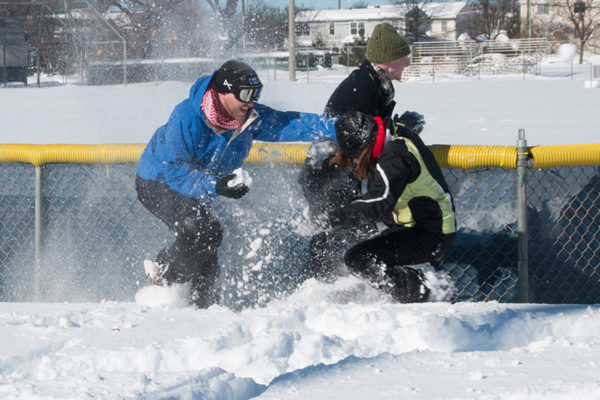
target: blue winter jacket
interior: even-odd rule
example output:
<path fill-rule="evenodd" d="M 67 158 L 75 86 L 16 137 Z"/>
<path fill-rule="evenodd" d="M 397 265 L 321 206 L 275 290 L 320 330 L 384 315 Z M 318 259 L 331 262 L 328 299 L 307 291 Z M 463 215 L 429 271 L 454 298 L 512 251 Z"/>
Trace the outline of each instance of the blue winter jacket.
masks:
<path fill-rule="evenodd" d="M 208 202 L 216 196 L 215 186 L 218 178 L 232 172 L 241 166 L 249 154 L 253 140 L 272 142 L 282 142 L 327 140 L 335 140 L 334 120 L 316 114 L 278 111 L 264 105 L 255 103 L 253 116 L 249 117 L 241 132 L 230 130 L 218 135 L 207 125 L 205 116 L 201 109 L 201 102 L 213 75 L 199 78 L 191 88 L 189 98 L 176 106 L 167 123 L 157 129 L 141 156 L 136 173 L 143 179 L 167 183 L 174 190 L 188 197 L 201 198 Z M 257 117 L 249 123 L 252 117 Z"/>

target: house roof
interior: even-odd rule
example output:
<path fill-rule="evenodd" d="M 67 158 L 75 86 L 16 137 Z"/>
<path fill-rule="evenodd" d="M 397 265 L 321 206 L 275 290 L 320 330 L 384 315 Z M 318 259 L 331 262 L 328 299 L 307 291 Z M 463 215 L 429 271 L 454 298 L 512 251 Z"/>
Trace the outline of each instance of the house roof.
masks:
<path fill-rule="evenodd" d="M 343 21 L 366 20 L 402 19 L 407 11 L 399 7 L 387 7 L 373 8 L 372 7 L 355 9 L 311 10 L 298 12 L 295 18 L 296 22 L 322 22 Z"/>
<path fill-rule="evenodd" d="M 467 2 L 429 2 L 431 3 L 423 4 L 422 9 L 430 16 L 439 19 L 447 19 L 456 18 L 461 11 L 467 6 Z"/>
<path fill-rule="evenodd" d="M 405 4 L 395 5 L 369 6 L 368 8 L 346 9 L 320 10 L 311 10 L 298 12 L 295 18 L 295 22 L 326 22 L 349 21 L 356 21 L 403 19 L 406 13 L 412 9 L 412 5 Z M 444 19 L 455 18 L 466 5 L 466 2 L 433 2 L 421 5 L 421 9 L 428 15 L 433 18 Z"/>

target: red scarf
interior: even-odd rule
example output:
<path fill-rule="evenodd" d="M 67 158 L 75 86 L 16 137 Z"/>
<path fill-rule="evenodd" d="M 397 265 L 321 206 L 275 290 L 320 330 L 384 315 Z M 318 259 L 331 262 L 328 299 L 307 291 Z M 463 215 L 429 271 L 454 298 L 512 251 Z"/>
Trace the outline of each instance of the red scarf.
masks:
<path fill-rule="evenodd" d="M 385 144 L 386 134 L 383 122 L 380 117 L 373 117 L 377 125 L 378 129 L 376 141 L 372 151 L 372 155 L 374 159 L 378 159 L 381 154 Z"/>
<path fill-rule="evenodd" d="M 230 117 L 223 112 L 221 108 L 216 90 L 212 86 L 208 88 L 203 97 L 201 108 L 209 122 L 218 128 L 228 130 L 241 128 L 242 122 Z"/>

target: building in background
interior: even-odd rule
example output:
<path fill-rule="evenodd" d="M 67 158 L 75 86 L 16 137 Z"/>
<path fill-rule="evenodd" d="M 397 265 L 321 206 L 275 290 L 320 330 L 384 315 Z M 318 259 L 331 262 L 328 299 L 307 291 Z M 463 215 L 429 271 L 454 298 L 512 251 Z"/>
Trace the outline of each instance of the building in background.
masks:
<path fill-rule="evenodd" d="M 411 4 L 372 6 L 365 8 L 325 10 L 312 10 L 298 12 L 295 18 L 298 45 L 309 47 L 316 43 L 320 43 L 327 47 L 341 47 L 362 35 L 368 39 L 376 25 L 383 22 L 388 22 L 404 35 L 413 41 L 437 39 L 444 40 L 456 40 L 460 34 L 464 32 L 464 21 L 471 8 L 466 2 L 453 2 L 435 3 L 423 3 L 417 9 Z M 415 23 L 419 25 L 414 30 L 410 25 Z M 414 32 L 418 32 L 416 40 Z"/>
<path fill-rule="evenodd" d="M 523 38 L 536 37 L 542 37 L 558 43 L 572 42 L 578 45 L 580 53 L 584 50 L 597 54 L 600 50 L 600 0 L 527 0 L 520 2 L 521 34 Z"/>
<path fill-rule="evenodd" d="M 25 18 L 0 18 L 0 83 L 5 84 L 8 82 L 22 82 L 27 84 L 27 80 L 29 61 L 26 34 Z"/>

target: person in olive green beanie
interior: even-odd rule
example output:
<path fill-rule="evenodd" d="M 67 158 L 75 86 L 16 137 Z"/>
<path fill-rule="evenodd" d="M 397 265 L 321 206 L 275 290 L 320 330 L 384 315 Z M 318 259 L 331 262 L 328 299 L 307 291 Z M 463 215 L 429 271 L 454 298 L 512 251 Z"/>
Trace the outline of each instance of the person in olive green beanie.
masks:
<path fill-rule="evenodd" d="M 325 106 L 324 115 L 330 117 L 339 117 L 349 111 L 357 111 L 373 117 L 377 116 L 386 119 L 391 118 L 396 104 L 393 80 L 401 80 L 403 70 L 409 65 L 410 45 L 389 23 L 381 23 L 376 26 L 368 41 L 366 60 L 337 86 Z M 338 148 L 336 142 L 324 141 L 310 147 L 299 177 L 299 182 L 308 203 L 310 214 L 315 215 L 340 205 L 350 203 L 361 195 L 361 184 L 351 172 L 339 170 L 328 164 Z M 363 228 L 353 232 L 331 233 L 322 232 L 312 237 L 309 246 L 309 259 L 306 264 L 305 272 L 307 278 L 313 277 L 325 280 L 333 279 L 345 272 L 335 270 L 338 265 L 343 266 L 342 258 L 344 248 L 353 244 L 366 234 Z"/>
<path fill-rule="evenodd" d="M 391 80 L 401 80 L 403 70 L 409 65 L 410 46 L 402 36 L 398 34 L 394 27 L 388 23 L 381 23 L 376 26 L 368 42 L 367 49 L 367 59 L 372 63 L 377 65 L 386 72 Z"/>

